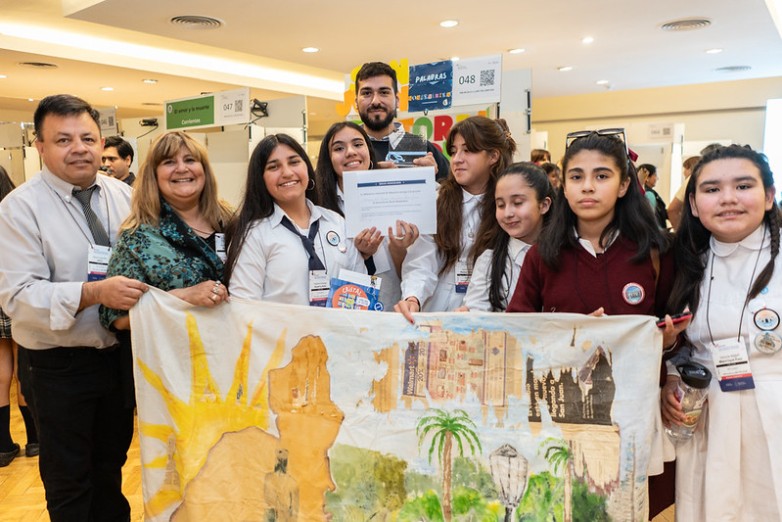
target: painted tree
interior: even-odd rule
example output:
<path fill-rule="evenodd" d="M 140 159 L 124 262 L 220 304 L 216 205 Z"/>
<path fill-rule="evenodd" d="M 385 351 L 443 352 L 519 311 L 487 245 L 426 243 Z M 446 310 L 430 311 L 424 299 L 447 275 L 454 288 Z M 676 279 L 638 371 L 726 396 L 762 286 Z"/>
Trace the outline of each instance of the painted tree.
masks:
<path fill-rule="evenodd" d="M 419 441 L 419 450 L 427 438 L 431 436 L 428 454 L 430 464 L 436 450 L 443 475 L 443 499 L 442 503 L 443 517 L 446 522 L 450 522 L 452 515 L 451 495 L 453 447 L 455 441 L 459 451 L 459 456 L 464 456 L 465 443 L 469 446 L 471 454 L 481 451 L 481 445 L 476 431 L 477 426 L 464 410 L 458 409 L 451 413 L 435 408 L 419 419 L 416 431 Z"/>
<path fill-rule="evenodd" d="M 564 505 L 563 522 L 572 522 L 572 451 L 567 441 L 563 439 L 551 438 L 547 438 L 541 445 L 541 449 L 545 449 L 544 457 L 551 465 L 556 475 L 562 466 L 564 480 Z"/>

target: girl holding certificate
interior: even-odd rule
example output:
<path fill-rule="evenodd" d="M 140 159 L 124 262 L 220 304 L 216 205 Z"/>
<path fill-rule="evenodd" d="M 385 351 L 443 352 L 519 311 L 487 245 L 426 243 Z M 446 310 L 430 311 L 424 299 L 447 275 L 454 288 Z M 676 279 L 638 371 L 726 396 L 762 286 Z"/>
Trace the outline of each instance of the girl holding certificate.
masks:
<path fill-rule="evenodd" d="M 532 162 L 514 163 L 497 178 L 493 199 L 496 219 L 485 219 L 478 234 L 477 250 L 482 252 L 476 260 L 472 279 L 468 288 L 464 305 L 456 311 L 504 311 L 518 281 L 520 270 L 527 252 L 536 241 L 549 215 L 549 210 L 554 198 L 553 189 L 546 172 Z"/>
<path fill-rule="evenodd" d="M 343 180 L 343 172 L 373 169 L 376 163 L 373 148 L 368 136 L 362 127 L 352 122 L 337 122 L 329 128 L 321 144 L 317 167 L 315 188 L 318 204 L 344 217 Z M 401 265 L 408 248 L 419 236 L 417 226 L 401 221 L 397 221 L 395 232 L 390 229 L 385 237 L 374 227 L 361 231 L 353 240 L 356 247 L 364 258 L 368 272 L 381 278 L 380 299 L 385 306 L 390 307 L 400 299 L 400 275 Z"/>
<path fill-rule="evenodd" d="M 479 253 L 474 247 L 483 219 L 494 219 L 494 191 L 496 179 L 511 163 L 516 146 L 504 120 L 494 120 L 481 116 L 474 116 L 455 124 L 451 129 L 446 143 L 451 159 L 451 171 L 449 177 L 440 184 L 437 202 L 437 236 L 422 235 L 409 249 L 402 267 L 402 298 L 394 308 L 413 323 L 412 313 L 420 311 L 451 311 L 462 305 L 470 281 L 473 265 Z"/>
<path fill-rule="evenodd" d="M 705 413 L 691 439 L 676 446 L 677 474 L 676 515 L 679 520 L 732 520 L 761 521 L 782 519 L 782 327 L 782 259 L 779 255 L 782 220 L 774 195 L 773 174 L 764 155 L 735 144 L 708 152 L 694 168 L 685 193 L 682 219 L 677 232 L 675 254 L 679 269 L 670 302 L 676 308 L 688 305 L 695 316 L 686 333 L 693 347 L 680 353 L 707 367 L 712 373 Z M 663 419 L 670 424 L 680 424 L 685 418 L 675 392 L 680 377 L 672 367 L 663 394 Z"/>
<path fill-rule="evenodd" d="M 340 268 L 366 273 L 362 257 L 351 241 L 346 239 L 344 218 L 332 211 L 315 205 L 309 200 L 314 184 L 314 171 L 304 150 L 296 140 L 285 134 L 269 135 L 261 140 L 251 155 L 244 199 L 229 232 L 229 245 L 225 276 L 231 295 L 242 298 L 315 306 L 325 306 L 331 277 L 338 277 Z"/>

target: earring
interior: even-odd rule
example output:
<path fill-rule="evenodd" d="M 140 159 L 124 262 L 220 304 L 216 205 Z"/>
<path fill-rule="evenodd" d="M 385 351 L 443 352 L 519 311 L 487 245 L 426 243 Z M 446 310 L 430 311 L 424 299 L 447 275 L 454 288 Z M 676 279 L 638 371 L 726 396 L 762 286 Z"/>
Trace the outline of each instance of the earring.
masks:
<path fill-rule="evenodd" d="M 309 182 L 308 185 L 307 190 L 313 190 L 315 187 L 315 183 L 314 178 L 309 178 Z"/>

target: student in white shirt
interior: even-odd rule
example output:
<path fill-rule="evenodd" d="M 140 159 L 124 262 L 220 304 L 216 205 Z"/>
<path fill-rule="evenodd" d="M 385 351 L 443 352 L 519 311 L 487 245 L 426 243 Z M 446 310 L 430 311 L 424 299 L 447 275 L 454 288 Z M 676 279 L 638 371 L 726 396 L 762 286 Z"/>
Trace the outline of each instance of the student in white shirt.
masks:
<path fill-rule="evenodd" d="M 473 265 L 478 254 L 473 247 L 483 219 L 493 219 L 494 201 L 490 198 L 484 198 L 484 194 L 493 194 L 496 178 L 511 163 L 516 146 L 504 120 L 494 120 L 481 116 L 472 116 L 451 127 L 446 144 L 451 158 L 451 171 L 449 177 L 440 184 L 437 203 L 437 232 L 436 236 L 422 235 L 409 249 L 402 268 L 402 299 L 394 308 L 413 323 L 412 313 L 420 311 L 452 311 L 462 304 L 469 283 Z"/>
<path fill-rule="evenodd" d="M 519 279 L 520 269 L 529 248 L 536 242 L 546 220 L 554 195 L 553 189 L 545 170 L 530 162 L 515 163 L 503 172 L 497 180 L 494 193 L 495 220 L 485 219 L 478 235 L 481 241 L 476 244 L 476 251 L 483 249 L 476 261 L 464 304 L 456 311 L 488 311 L 503 312 L 507 306 L 509 297 L 514 290 Z"/>
<path fill-rule="evenodd" d="M 305 151 L 296 140 L 285 134 L 269 135 L 258 143 L 250 159 L 244 199 L 229 232 L 229 245 L 225 276 L 231 295 L 235 297 L 303 305 L 324 306 L 330 277 L 338 277 L 340 268 L 366 273 L 362 257 L 351 241 L 346 238 L 344 220 L 339 214 L 313 204 L 310 199 L 314 186 L 314 171 Z"/>
<path fill-rule="evenodd" d="M 352 122 L 339 122 L 332 125 L 327 131 L 321 144 L 316 171 L 316 191 L 318 204 L 344 216 L 343 179 L 343 172 L 361 170 L 372 170 L 376 164 L 375 155 L 368 136 L 362 127 Z M 362 230 L 353 240 L 356 247 L 364 258 L 368 273 L 378 276 L 381 280 L 380 300 L 389 310 L 401 297 L 400 282 L 401 265 L 409 246 L 417 239 L 419 234 L 416 225 L 397 220 L 395 232 L 389 227 L 387 236 L 382 236 L 380 231 L 373 227 Z"/>

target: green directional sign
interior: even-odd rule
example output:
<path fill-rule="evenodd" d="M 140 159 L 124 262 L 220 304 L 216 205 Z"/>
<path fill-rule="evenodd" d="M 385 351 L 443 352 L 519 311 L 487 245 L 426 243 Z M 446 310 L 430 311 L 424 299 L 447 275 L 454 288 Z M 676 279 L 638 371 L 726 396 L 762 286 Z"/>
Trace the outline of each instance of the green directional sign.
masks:
<path fill-rule="evenodd" d="M 213 125 L 215 120 L 214 96 L 209 95 L 190 99 L 166 102 L 166 128 L 170 130 Z"/>

